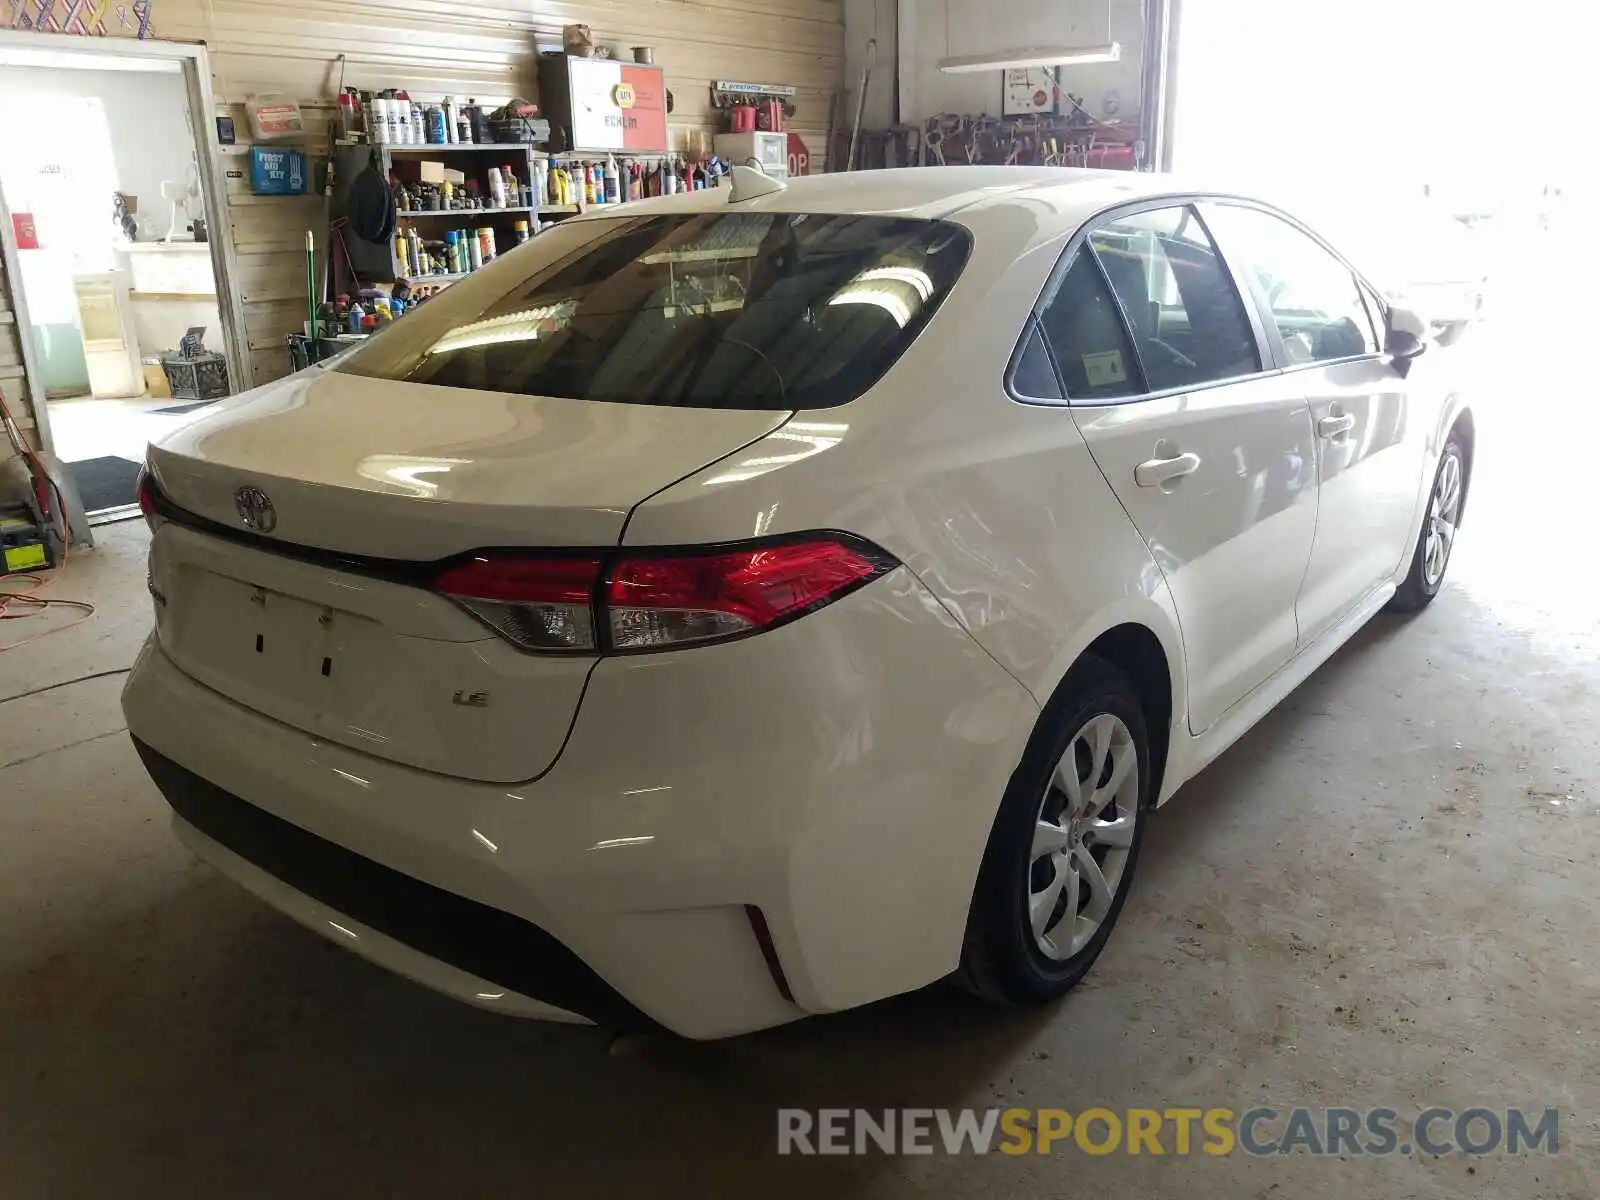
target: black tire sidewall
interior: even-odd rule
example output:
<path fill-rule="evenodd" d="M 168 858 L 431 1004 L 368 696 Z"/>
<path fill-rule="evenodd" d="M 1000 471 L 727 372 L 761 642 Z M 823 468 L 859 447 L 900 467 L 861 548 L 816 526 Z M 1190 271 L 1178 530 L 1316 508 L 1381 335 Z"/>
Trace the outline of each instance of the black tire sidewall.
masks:
<path fill-rule="evenodd" d="M 1019 1003 L 1057 998 L 1082 978 L 1101 952 L 1118 919 L 1130 890 L 1151 806 L 1152 770 L 1147 723 L 1135 690 L 1122 671 L 1091 658 L 1076 666 L 1051 704 L 1010 783 L 995 822 L 975 898 L 978 944 L 970 948 L 985 957 L 985 973 L 1007 998 Z M 1060 963 L 1049 959 L 1037 948 L 1028 918 L 1026 900 L 1035 822 L 1052 773 L 1070 741 L 1088 720 L 1104 712 L 1115 716 L 1127 726 L 1133 738 L 1139 774 L 1139 818 L 1125 869 L 1110 911 L 1092 941 L 1076 955 Z"/>

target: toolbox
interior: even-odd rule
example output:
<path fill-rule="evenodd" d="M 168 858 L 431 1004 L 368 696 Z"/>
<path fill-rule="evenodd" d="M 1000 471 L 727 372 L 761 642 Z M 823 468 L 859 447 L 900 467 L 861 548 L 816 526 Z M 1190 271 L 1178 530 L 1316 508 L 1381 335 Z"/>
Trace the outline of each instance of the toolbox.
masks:
<path fill-rule="evenodd" d="M 0 575 L 38 570 L 51 566 L 49 551 L 38 526 L 29 518 L 0 514 Z"/>

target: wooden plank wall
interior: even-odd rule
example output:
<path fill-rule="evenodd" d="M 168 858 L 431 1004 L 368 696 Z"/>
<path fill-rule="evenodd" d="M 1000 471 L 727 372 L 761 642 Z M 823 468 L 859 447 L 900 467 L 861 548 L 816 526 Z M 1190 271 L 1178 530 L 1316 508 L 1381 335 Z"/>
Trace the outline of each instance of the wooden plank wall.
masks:
<path fill-rule="evenodd" d="M 719 78 L 790 84 L 798 89 L 798 112 L 790 126 L 808 142 L 816 171 L 823 168 L 831 98 L 842 83 L 844 40 L 842 0 L 479 0 L 469 5 L 449 0 L 151 0 L 152 30 L 157 39 L 203 41 L 208 48 L 219 112 L 236 117 L 241 141 L 248 139 L 243 103 L 253 93 L 284 92 L 306 105 L 311 149 L 320 149 L 339 81 L 338 54 L 345 54 L 343 84 L 363 89 L 404 88 L 418 99 L 435 100 L 447 94 L 495 105 L 514 95 L 536 98 L 535 47 L 558 47 L 564 23 L 588 23 L 596 40 L 626 58 L 632 45 L 652 45 L 674 97 L 673 136 L 680 147 L 689 131 L 715 129 L 708 84 Z M 321 198 L 275 198 L 238 195 L 227 198 L 227 232 L 235 247 L 255 384 L 287 373 L 284 338 L 303 322 L 303 252 L 305 229 L 322 225 Z"/>

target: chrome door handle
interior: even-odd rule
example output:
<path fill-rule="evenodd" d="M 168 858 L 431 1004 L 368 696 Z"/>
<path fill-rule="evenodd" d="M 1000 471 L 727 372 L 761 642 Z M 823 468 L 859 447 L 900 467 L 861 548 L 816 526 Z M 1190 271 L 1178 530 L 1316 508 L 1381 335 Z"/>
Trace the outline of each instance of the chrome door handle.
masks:
<path fill-rule="evenodd" d="M 1353 428 L 1355 421 L 1354 416 L 1349 414 L 1327 415 L 1317 422 L 1317 432 L 1321 437 L 1330 439 L 1338 437 L 1348 432 Z"/>
<path fill-rule="evenodd" d="M 1142 487 L 1159 487 L 1196 471 L 1201 463 L 1200 457 L 1191 451 L 1169 458 L 1151 459 L 1137 465 L 1134 470 L 1135 483 Z"/>

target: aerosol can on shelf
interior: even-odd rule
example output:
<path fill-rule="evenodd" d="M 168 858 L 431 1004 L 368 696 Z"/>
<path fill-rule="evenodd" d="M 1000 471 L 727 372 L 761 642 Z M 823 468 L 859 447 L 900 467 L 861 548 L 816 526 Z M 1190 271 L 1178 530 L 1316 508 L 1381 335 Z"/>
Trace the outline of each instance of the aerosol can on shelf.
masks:
<path fill-rule="evenodd" d="M 623 198 L 621 192 L 621 182 L 617 163 L 613 156 L 608 155 L 604 168 L 605 172 L 605 181 L 606 203 L 611 204 L 619 203 Z"/>

